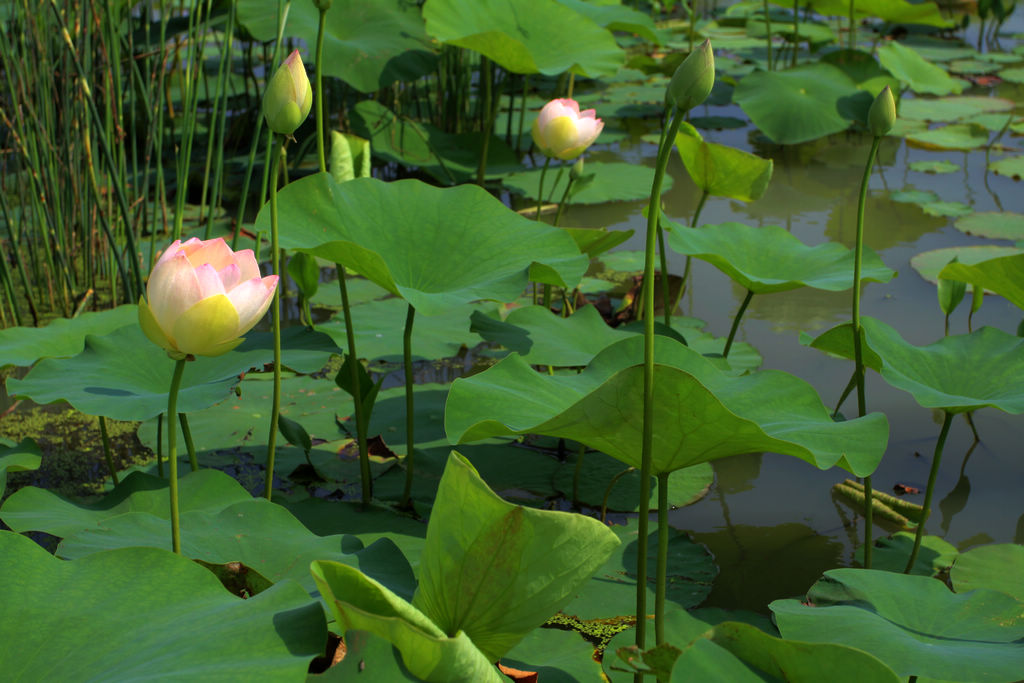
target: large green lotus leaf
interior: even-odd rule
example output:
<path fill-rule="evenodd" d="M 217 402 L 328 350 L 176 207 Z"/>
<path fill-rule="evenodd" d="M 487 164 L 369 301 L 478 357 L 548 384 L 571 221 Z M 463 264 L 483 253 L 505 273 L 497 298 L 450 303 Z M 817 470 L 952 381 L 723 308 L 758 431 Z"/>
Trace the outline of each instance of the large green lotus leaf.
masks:
<path fill-rule="evenodd" d="M 1024 214 L 1006 211 L 1004 212 L 976 212 L 958 219 L 954 225 L 960 231 L 970 235 L 994 239 L 1002 239 L 1018 241 L 1024 239 Z"/>
<path fill-rule="evenodd" d="M 725 622 L 715 626 L 706 637 L 748 665 L 777 679 L 795 683 L 812 683 L 825 680 L 837 683 L 857 683 L 864 681 L 895 683 L 901 680 L 887 665 L 871 654 L 841 644 L 802 642 L 774 637 L 749 624 L 738 622 Z"/>
<path fill-rule="evenodd" d="M 369 140 L 374 155 L 409 166 L 415 166 L 429 173 L 441 183 L 455 184 L 475 179 L 482 151 L 482 136 L 478 133 L 447 133 L 426 122 L 420 122 L 398 116 L 384 105 L 374 100 L 362 100 L 349 111 L 354 132 Z M 488 145 L 486 177 L 492 179 L 522 168 L 520 161 L 503 139 L 492 136 Z"/>
<path fill-rule="evenodd" d="M 132 472 L 101 500 L 93 504 L 75 503 L 46 490 L 35 487 L 26 487 L 12 494 L 0 509 L 0 517 L 8 527 L 17 532 L 40 531 L 62 538 L 96 526 L 108 518 L 131 512 L 142 512 L 169 519 L 168 481 L 138 472 Z M 192 510 L 203 510 L 217 512 L 237 502 L 251 499 L 250 495 L 234 479 L 219 471 L 207 469 L 189 473 L 179 479 L 179 506 L 182 514 Z"/>
<path fill-rule="evenodd" d="M 835 242 L 828 242 L 808 247 L 784 228 L 777 226 L 754 227 L 738 223 L 730 222 L 717 225 L 707 225 L 691 228 L 669 223 L 668 242 L 672 250 L 706 260 L 745 288 L 757 294 L 785 291 L 805 286 L 828 291 L 845 291 L 853 286 L 853 251 Z M 895 275 L 871 249 L 865 248 L 863 256 L 862 278 L 866 281 L 887 282 Z"/>
<path fill-rule="evenodd" d="M 398 653 L 389 641 L 370 632 L 355 630 L 350 630 L 344 634 L 345 656 L 341 661 L 333 665 L 321 674 L 309 674 L 306 679 L 307 683 L 349 683 L 354 679 L 361 677 L 367 680 L 392 682 L 399 681 L 418 681 L 401 662 Z"/>
<path fill-rule="evenodd" d="M 918 24 L 946 28 L 951 26 L 951 20 L 943 16 L 937 4 L 933 2 L 914 3 L 903 0 L 856 0 L 852 6 L 855 16 L 865 16 L 876 17 L 886 22 Z M 813 0 L 808 4 L 821 14 L 845 17 L 849 15 L 851 6 L 847 0 Z"/>
<path fill-rule="evenodd" d="M 186 558 L 156 548 L 131 548 L 101 553 L 72 562 L 56 559 L 28 538 L 0 530 L 0 597 L 7 617 L 0 621 L 0 668 L 10 680 L 139 680 L 157 678 L 178 681 L 215 680 L 302 680 L 311 659 L 322 652 L 327 634 L 322 608 L 297 584 L 286 581 L 245 600 L 228 593 L 213 573 Z"/>
<path fill-rule="evenodd" d="M 956 559 L 950 572 L 950 579 L 955 592 L 962 593 L 979 588 L 993 589 L 1012 596 L 1017 600 L 1024 602 L 1024 546 L 1017 544 L 1000 544 L 982 546 L 960 554 Z"/>
<path fill-rule="evenodd" d="M 927 576 L 936 576 L 948 570 L 959 553 L 956 547 L 938 536 L 923 535 L 918 554 L 910 573 Z M 875 542 L 872 555 L 872 568 L 895 572 L 904 572 L 915 541 L 915 534 L 908 532 L 898 532 L 892 536 L 879 538 Z M 855 553 L 855 560 L 863 567 L 863 548 L 858 548 Z"/>
<path fill-rule="evenodd" d="M 372 2 L 357 0 L 334 0 L 326 16 L 323 45 L 324 73 L 342 79 L 363 93 L 370 93 L 389 86 L 396 81 L 413 81 L 434 69 L 436 54 L 424 29 L 424 23 L 416 6 L 401 0 L 376 0 Z M 277 38 L 277 0 L 248 0 L 238 6 L 238 20 L 257 40 L 268 42 Z M 303 39 L 311 49 L 318 33 L 319 12 L 313 3 L 299 2 L 289 4 L 284 36 Z M 312 71 L 312 57 L 306 57 Z"/>
<path fill-rule="evenodd" d="M 841 113 L 840 105 L 855 98 L 861 92 L 851 78 L 836 67 L 829 64 L 819 63 L 810 65 L 803 65 L 780 71 L 756 71 L 744 77 L 736 87 L 733 98 L 761 131 L 776 144 L 788 145 L 813 140 L 845 130 L 851 123 L 850 118 Z"/>
<path fill-rule="evenodd" d="M 636 335 L 609 326 L 594 306 L 582 306 L 566 319 L 555 315 L 543 306 L 528 306 L 512 310 L 504 321 L 479 313 L 473 315 L 471 329 L 487 341 L 500 344 L 511 351 L 519 353 L 530 364 L 564 367 L 583 366 L 589 363 L 601 350 L 618 341 Z"/>
<path fill-rule="evenodd" d="M 311 593 L 315 588 L 308 564 L 315 559 L 338 561 L 355 567 L 407 598 L 411 597 L 416 584 L 410 564 L 393 542 L 383 539 L 367 548 L 353 536 L 334 535 L 323 537 L 313 534 L 285 508 L 264 499 L 250 499 L 236 503 L 218 511 L 191 510 L 182 514 L 180 519 L 182 554 L 190 558 L 216 564 L 240 562 L 274 583 L 287 579 L 295 580 Z M 60 557 L 73 560 L 102 551 L 135 546 L 157 547 L 170 550 L 170 519 L 145 512 L 131 512 L 102 520 L 94 527 L 65 538 L 55 553 Z"/>
<path fill-rule="evenodd" d="M 954 78 L 941 68 L 927 61 L 912 48 L 895 41 L 880 46 L 877 51 L 880 62 L 891 74 L 906 84 L 916 93 L 927 93 L 941 96 L 960 93 L 965 85 L 965 81 Z"/>
<path fill-rule="evenodd" d="M 329 561 L 313 561 L 310 569 L 321 595 L 343 632 L 366 631 L 388 640 L 400 651 L 404 665 L 417 679 L 431 683 L 447 683 L 451 681 L 471 681 L 483 683 L 502 683 L 506 680 L 462 630 L 449 637 L 423 613 L 381 584 L 348 565 Z"/>
<path fill-rule="evenodd" d="M 565 231 L 518 216 L 480 187 L 470 185 L 440 189 L 412 179 L 388 183 L 367 177 L 339 184 L 322 172 L 288 184 L 279 194 L 279 220 L 290 227 L 281 234 L 281 248 L 301 250 L 345 265 L 411 303 L 420 312 L 430 316 L 456 305 L 480 299 L 512 301 L 520 295 L 529 279 L 562 287 L 576 285 L 589 263 Z M 269 229 L 269 210 L 264 206 L 256 221 L 257 229 Z"/>
<path fill-rule="evenodd" d="M 1014 414 L 1024 413 L 1024 339 L 1006 333 L 996 328 L 984 327 L 968 335 L 950 335 L 928 346 L 918 347 L 906 342 L 894 328 L 879 320 L 864 315 L 861 321 L 867 351 L 865 365 L 879 372 L 890 385 L 912 394 L 921 406 L 954 412 L 966 412 L 989 406 Z M 810 344 L 820 350 L 849 358 L 853 358 L 851 327 L 847 324 L 826 332 Z"/>
<path fill-rule="evenodd" d="M 936 284 L 940 272 L 955 258 L 960 264 L 973 265 L 993 259 L 1024 253 L 1024 249 L 1014 247 L 990 245 L 979 245 L 941 248 L 920 253 L 911 258 L 910 265 L 919 275 L 927 281 Z"/>
<path fill-rule="evenodd" d="M 999 682 L 1018 681 L 1024 664 L 1024 603 L 1003 593 L 982 589 L 965 594 L 953 594 L 943 583 L 932 578 L 865 569 L 837 569 L 828 571 L 809 591 L 806 605 L 797 600 L 776 600 L 769 605 L 783 638 L 803 641 L 839 643 L 868 652 L 884 662 L 900 676 L 926 676 L 946 681 Z"/>
<path fill-rule="evenodd" d="M 987 146 L 989 139 L 989 131 L 984 127 L 974 123 L 957 123 L 918 132 L 906 133 L 905 138 L 919 146 L 929 149 L 950 150 L 968 150 Z"/>
<path fill-rule="evenodd" d="M 594 175 L 594 179 L 576 191 L 576 183 L 567 202 L 574 204 L 600 204 L 612 201 L 635 201 L 649 197 L 654 176 L 654 169 L 640 164 L 621 162 L 588 162 L 585 166 L 585 173 Z M 502 184 L 510 190 L 536 201 L 542 168 L 511 174 L 502 180 Z M 561 199 L 568 181 L 568 173 L 559 174 L 550 167 L 545 175 L 544 200 L 551 198 L 556 202 Z M 661 192 L 669 191 L 674 183 L 671 176 L 665 175 Z"/>
<path fill-rule="evenodd" d="M 614 74 L 624 63 L 624 53 L 609 31 L 582 14 L 554 0 L 429 0 L 422 9 L 428 33 L 441 42 L 466 48 L 479 52 L 510 72 L 522 74 L 539 73 L 553 77 L 567 71 L 590 77 Z"/>
<path fill-rule="evenodd" d="M 471 348 L 479 343 L 479 339 L 470 329 L 471 315 L 496 312 L 496 305 L 488 303 L 454 305 L 433 315 L 416 317 L 413 328 L 412 351 L 414 360 L 431 360 L 454 356 L 464 347 Z M 390 298 L 351 307 L 358 356 L 370 360 L 403 361 L 403 338 L 408 302 L 398 298 Z M 328 321 L 317 325 L 317 329 L 331 336 L 340 344 L 346 344 L 346 327 L 343 313 Z"/>
<path fill-rule="evenodd" d="M 975 264 L 953 263 L 947 264 L 940 273 L 941 278 L 967 282 L 984 288 L 1004 297 L 1018 307 L 1024 309 L 1024 253 L 992 259 Z"/>
<path fill-rule="evenodd" d="M 465 632 L 490 661 L 495 661 L 571 599 L 579 586 L 588 580 L 620 543 L 617 537 L 596 519 L 566 512 L 533 509 L 511 504 L 494 495 L 466 459 L 454 452 L 449 457 L 428 526 L 426 545 L 421 561 L 418 587 L 412 603 L 446 633 Z"/>
<path fill-rule="evenodd" d="M 630 518 L 625 525 L 610 527 L 622 542 L 596 572 L 592 578 L 577 589 L 571 602 L 562 608 L 562 612 L 583 620 L 598 619 L 635 614 L 637 586 L 636 564 L 637 560 L 638 532 L 635 518 Z M 685 532 L 670 528 L 667 574 L 668 580 L 666 595 L 670 605 L 674 603 L 684 608 L 692 608 L 704 601 L 710 591 L 718 570 L 711 556 L 703 545 L 693 542 Z M 648 605 L 654 605 L 657 546 L 657 531 L 652 531 L 648 540 L 648 558 L 647 597 Z"/>
<path fill-rule="evenodd" d="M 27 397 L 40 404 L 64 400 L 83 413 L 123 420 L 145 420 L 167 410 L 167 396 L 175 364 L 162 349 L 149 342 L 138 325 L 127 325 L 103 337 L 87 336 L 84 350 L 72 358 L 48 358 L 37 364 L 23 380 L 9 379 L 6 386 L 12 395 Z M 184 413 L 201 410 L 224 399 L 243 373 L 272 359 L 264 347 L 246 351 L 235 350 L 216 358 L 200 357 L 186 364 L 178 397 L 178 411 Z"/>
<path fill-rule="evenodd" d="M 17 444 L 5 439 L 0 438 L 0 500 L 6 491 L 7 472 L 14 472 L 29 471 L 38 469 L 41 463 L 42 456 L 38 446 L 32 438 L 26 438 Z"/>
<path fill-rule="evenodd" d="M 1018 180 L 1024 177 L 1024 155 L 1015 155 L 996 160 L 989 163 L 988 168 L 995 173 L 1001 175 L 1013 178 L 1014 180 Z"/>
<path fill-rule="evenodd" d="M 760 198 L 766 190 L 772 174 L 773 161 L 742 150 L 702 140 L 698 135 L 680 132 L 675 141 L 676 148 L 684 165 L 695 184 L 710 196 L 723 197 L 749 202 Z"/>
<path fill-rule="evenodd" d="M 282 365 L 299 373 L 310 374 L 322 369 L 332 355 L 343 355 L 343 351 L 331 336 L 300 325 L 281 329 L 281 343 Z M 261 352 L 272 360 L 273 354 L 273 332 L 250 332 L 246 337 L 244 342 L 234 351 L 240 353 Z"/>
<path fill-rule="evenodd" d="M 650 43 L 659 44 L 665 42 L 650 16 L 631 8 L 614 2 L 596 3 L 583 0 L 556 0 L 561 4 L 570 8 L 593 21 L 600 26 L 612 31 L 620 31 L 635 34 Z"/>
<path fill-rule="evenodd" d="M 957 96 L 959 97 L 925 98 L 905 98 L 900 101 L 899 117 L 915 120 L 949 122 L 967 118 L 983 113 L 994 112 L 1012 111 L 1015 105 L 1011 100 L 990 97 L 974 96 Z"/>
<path fill-rule="evenodd" d="M 138 321 L 137 306 L 128 304 L 107 311 L 85 313 L 73 319 L 58 318 L 42 328 L 26 327 L 12 327 L 0 331 L 0 369 L 9 365 L 30 366 L 41 358 L 74 356 L 82 351 L 86 335 L 101 336 Z"/>
<path fill-rule="evenodd" d="M 811 385 L 787 373 L 768 371 L 737 377 L 726 375 L 698 353 L 667 337 L 655 338 L 654 423 L 653 473 L 666 472 L 732 455 L 765 451 L 794 455 L 824 470 L 836 464 L 860 476 L 873 472 L 884 451 L 889 429 L 884 415 L 876 414 L 843 423 L 834 423 Z M 639 468 L 642 425 L 642 336 L 620 341 L 601 352 L 580 375 L 550 376 L 537 373 L 515 353 L 480 374 L 456 380 L 449 393 L 444 426 L 451 442 L 461 443 L 502 435 L 536 433 L 573 439 Z"/>
<path fill-rule="evenodd" d="M 601 666 L 594 658 L 594 646 L 575 631 L 564 630 L 557 628 L 539 628 L 532 631 L 518 644 L 503 657 L 501 663 L 505 666 L 521 670 L 538 672 L 538 680 L 547 683 L 579 683 L 601 680 Z"/>

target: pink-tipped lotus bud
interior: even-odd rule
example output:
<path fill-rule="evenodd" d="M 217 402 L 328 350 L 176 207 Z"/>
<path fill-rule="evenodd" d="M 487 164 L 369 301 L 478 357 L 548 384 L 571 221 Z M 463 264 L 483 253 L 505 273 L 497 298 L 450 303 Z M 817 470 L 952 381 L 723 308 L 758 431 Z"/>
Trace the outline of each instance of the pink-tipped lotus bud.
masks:
<path fill-rule="evenodd" d="M 268 84 L 263 101 L 263 111 L 268 126 L 273 132 L 284 135 L 291 135 L 308 116 L 312 103 L 312 90 L 298 50 L 294 50 L 284 61 L 274 74 Z"/>
<path fill-rule="evenodd" d="M 532 136 L 536 145 L 545 156 L 565 160 L 575 159 L 594 142 L 603 128 L 603 121 L 596 117 L 594 109 L 580 111 L 578 103 L 571 99 L 557 99 L 549 102 L 543 107 L 532 127 Z"/>

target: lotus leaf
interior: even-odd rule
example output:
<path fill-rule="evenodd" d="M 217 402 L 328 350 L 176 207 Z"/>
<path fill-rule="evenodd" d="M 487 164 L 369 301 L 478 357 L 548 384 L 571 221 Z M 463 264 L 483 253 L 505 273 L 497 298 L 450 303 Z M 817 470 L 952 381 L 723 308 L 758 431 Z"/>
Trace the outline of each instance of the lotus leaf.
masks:
<path fill-rule="evenodd" d="M 72 562 L 57 559 L 26 537 L 0 530 L 0 555 L 5 559 L 0 574 L 0 597 L 8 613 L 19 617 L 0 621 L 0 636 L 5 644 L 0 653 L 0 666 L 5 676 L 25 680 L 83 680 L 164 678 L 172 681 L 303 678 L 311 659 L 322 652 L 327 630 L 322 609 L 295 583 L 287 580 L 245 600 L 228 593 L 213 573 L 190 560 L 156 548 L 128 548 L 100 553 Z"/>
<path fill-rule="evenodd" d="M 891 74 L 909 86 L 914 92 L 940 95 L 959 94 L 963 89 L 966 82 L 952 77 L 940 67 L 928 62 L 911 47 L 898 42 L 892 41 L 878 48 L 878 56 L 881 63 Z"/>
<path fill-rule="evenodd" d="M 72 319 L 59 318 L 44 327 L 11 327 L 0 331 L 0 369 L 9 365 L 31 366 L 42 357 L 71 357 L 81 352 L 87 335 L 102 336 L 128 325 L 138 323 L 137 307 L 132 304 L 101 312 L 89 312 Z"/>
<path fill-rule="evenodd" d="M 946 681 L 1009 682 L 1018 680 L 1024 663 L 1024 603 L 1005 594 L 983 588 L 963 595 L 952 593 L 943 583 L 931 578 L 867 569 L 838 569 L 828 571 L 809 591 L 806 605 L 797 600 L 776 600 L 770 606 L 783 638 L 813 642 L 835 642 L 860 649 L 882 660 L 901 676 L 926 676 Z"/>
<path fill-rule="evenodd" d="M 649 196 L 654 175 L 654 169 L 641 165 L 623 162 L 586 162 L 585 173 L 595 177 L 586 185 L 576 182 L 571 190 L 568 201 L 573 204 L 601 204 L 612 201 L 634 201 L 644 199 Z M 513 191 L 535 201 L 538 194 L 541 169 L 534 169 L 510 175 L 503 179 L 502 184 Z M 558 177 L 549 170 L 545 177 L 544 200 L 560 201 L 568 179 L 566 173 Z M 673 179 L 666 175 L 663 182 L 662 193 L 672 189 Z"/>
<path fill-rule="evenodd" d="M 876 17 L 886 22 L 916 24 L 947 28 L 951 26 L 951 20 L 943 16 L 938 5 L 933 2 L 916 3 L 903 0 L 856 0 L 852 8 L 856 16 L 865 16 Z M 812 0 L 809 4 L 817 13 L 847 17 L 852 7 L 844 0 Z"/>
<path fill-rule="evenodd" d="M 20 443 L 16 444 L 5 439 L 0 439 L 0 499 L 2 499 L 6 490 L 7 472 L 19 472 L 35 470 L 39 468 L 42 457 L 37 444 L 30 438 L 25 438 Z"/>
<path fill-rule="evenodd" d="M 689 126 L 689 131 L 677 133 L 675 142 L 676 148 L 690 176 L 698 188 L 709 195 L 734 199 L 749 202 L 760 198 L 766 190 L 772 174 L 773 161 L 735 148 L 704 141 L 693 127 Z"/>
<path fill-rule="evenodd" d="M 899 116 L 903 118 L 926 121 L 934 121 L 949 122 L 967 118 L 981 113 L 1013 111 L 1014 103 L 1009 100 L 999 98 L 975 96 L 958 96 L 960 97 L 924 98 L 906 98 L 900 101 Z"/>
<path fill-rule="evenodd" d="M 1024 601 L 1024 546 L 1017 544 L 998 544 L 975 548 L 958 556 L 950 571 L 950 580 L 956 592 L 962 593 L 979 588 L 996 590 L 1012 596 L 1019 601 Z"/>
<path fill-rule="evenodd" d="M 974 123 L 960 123 L 947 125 L 932 129 L 907 133 L 905 136 L 907 140 L 921 147 L 929 149 L 945 149 L 966 150 L 979 148 L 987 145 L 989 140 L 989 130 L 982 126 Z"/>
<path fill-rule="evenodd" d="M 943 268 L 938 277 L 967 282 L 984 288 L 1004 297 L 1019 308 L 1024 309 L 1024 253 L 990 259 L 974 264 L 952 263 Z"/>
<path fill-rule="evenodd" d="M 995 173 L 1001 175 L 1010 177 L 1018 181 L 1024 174 L 1024 155 L 1017 155 L 1005 157 L 989 163 L 988 168 Z"/>
<path fill-rule="evenodd" d="M 803 381 L 785 373 L 768 371 L 740 377 L 727 376 L 696 352 L 671 339 L 660 336 L 655 339 L 654 459 L 652 473 L 666 472 L 736 454 L 768 450 L 793 455 L 824 469 L 837 464 L 855 473 L 867 474 L 873 471 L 884 450 L 888 429 L 887 420 L 878 414 L 843 423 L 833 423 L 813 389 Z M 623 340 L 601 351 L 581 374 L 570 376 L 542 376 L 514 353 L 483 373 L 454 381 L 445 413 L 445 427 L 450 441 L 461 443 L 502 435 L 536 433 L 573 439 L 633 466 L 639 466 L 642 419 L 642 337 Z"/>
<path fill-rule="evenodd" d="M 280 238 L 282 248 L 304 251 L 349 267 L 394 294 L 404 297 L 421 314 L 434 315 L 452 306 L 480 299 L 513 300 L 523 291 L 528 279 L 561 287 L 572 286 L 581 278 L 589 260 L 578 251 L 571 237 L 559 229 L 520 217 L 477 185 L 440 189 L 412 179 L 386 183 L 372 178 L 358 179 L 339 184 L 322 172 L 290 183 L 278 194 L 280 220 L 291 227 Z M 257 230 L 269 228 L 269 209 L 262 209 L 256 221 Z"/>
<path fill-rule="evenodd" d="M 922 278 L 936 285 L 939 274 L 955 257 L 960 264 L 971 265 L 997 258 L 1024 253 L 1024 249 L 1013 247 L 986 245 L 980 246 L 967 246 L 942 248 L 920 253 L 911 258 L 910 263 L 912 267 Z"/>

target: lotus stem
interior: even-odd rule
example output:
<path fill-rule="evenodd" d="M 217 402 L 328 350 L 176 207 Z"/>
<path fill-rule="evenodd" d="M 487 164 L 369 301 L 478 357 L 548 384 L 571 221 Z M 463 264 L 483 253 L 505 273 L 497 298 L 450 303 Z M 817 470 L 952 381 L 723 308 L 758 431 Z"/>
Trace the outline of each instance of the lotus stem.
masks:
<path fill-rule="evenodd" d="M 667 260 L 667 255 L 665 245 L 664 232 L 659 219 L 657 227 L 657 238 L 661 272 L 662 291 L 663 301 L 663 315 L 664 323 L 667 327 L 671 328 L 672 307 L 670 303 L 671 299 Z"/>
<path fill-rule="evenodd" d="M 163 470 L 162 448 L 163 440 L 163 413 L 157 416 L 157 460 L 158 476 L 162 479 L 164 475 Z"/>
<path fill-rule="evenodd" d="M 172 552 L 181 555 L 181 549 L 179 517 L 177 469 L 177 458 L 176 429 L 170 424 L 167 433 L 169 472 L 169 488 Z M 167 415 L 177 415 L 176 404 L 186 359 L 181 359 L 176 361 L 168 396 L 168 404 Z"/>
<path fill-rule="evenodd" d="M 315 104 L 316 138 L 318 161 L 320 172 L 327 172 L 326 168 L 324 128 L 323 67 L 323 39 L 325 31 L 326 5 L 319 8 L 319 20 L 315 51 Z"/>
<path fill-rule="evenodd" d="M 953 419 L 953 413 L 945 410 L 944 419 L 934 453 L 924 500 L 922 504 L 923 511 L 921 521 L 918 526 L 915 536 L 914 544 L 904 573 L 909 575 L 916 561 L 924 532 L 924 522 L 930 516 L 931 502 L 944 445 Z"/>
<path fill-rule="evenodd" d="M 881 139 L 877 134 L 873 139 L 867 162 L 864 170 L 859 195 L 857 214 L 852 307 L 854 355 L 858 406 L 858 416 L 862 417 L 866 415 L 865 383 L 865 373 L 861 335 L 860 314 L 861 278 L 863 250 L 864 214 L 868 184 Z M 871 568 L 873 537 L 872 498 L 872 484 L 870 475 L 864 477 L 865 507 L 865 543 L 864 562 L 865 568 Z M 851 20 L 852 18 L 852 0 L 851 1 Z"/>
<path fill-rule="evenodd" d="M 274 355 L 274 370 L 272 408 L 268 440 L 267 466 L 264 493 L 265 498 L 270 500 L 272 495 L 277 427 L 280 410 L 281 354 L 281 334 L 280 305 L 281 287 L 276 287 L 271 305 Z M 273 135 L 274 149 L 272 156 L 270 186 L 271 244 L 272 274 L 280 275 L 280 253 L 278 237 L 277 190 L 278 168 L 283 140 L 280 135 Z"/>
<path fill-rule="evenodd" d="M 539 183 L 537 205 L 535 220 L 540 222 L 541 216 L 541 210 L 543 202 L 543 197 L 544 179 L 552 158 L 548 157 L 545 157 L 545 162 L 542 168 Z"/>
<path fill-rule="evenodd" d="M 119 482 L 117 471 L 112 458 L 111 447 L 105 417 L 101 415 L 99 418 L 99 423 L 103 450 L 105 461 L 112 478 L 113 484 L 116 486 Z"/>
<path fill-rule="evenodd" d="M 766 51 L 767 49 L 766 62 L 767 70 L 769 71 L 773 70 L 772 61 L 772 32 L 771 25 L 769 4 L 768 0 L 763 0 L 763 10 L 765 23 L 766 37 Z"/>
<path fill-rule="evenodd" d="M 656 575 L 655 617 L 655 631 L 656 645 L 660 645 L 665 642 L 666 637 L 664 623 L 665 602 L 667 578 L 667 563 L 669 536 L 668 513 L 668 484 L 669 472 L 658 472 L 657 477 L 658 503 L 658 549 Z M 646 584 L 646 576 L 638 576 L 638 580 Z"/>
<path fill-rule="evenodd" d="M 754 292 L 748 289 L 747 293 L 734 318 L 723 352 L 723 357 L 727 358 L 731 349 L 739 323 L 753 296 Z"/>
<path fill-rule="evenodd" d="M 196 472 L 199 468 L 195 448 L 186 414 L 180 412 L 178 415 L 181 428 L 189 458 L 191 471 Z"/>
<path fill-rule="evenodd" d="M 654 388 L 654 283 L 655 245 L 657 234 L 661 188 L 670 153 L 684 114 L 674 108 L 669 129 L 659 150 L 648 208 L 643 293 L 644 335 L 643 415 L 638 534 L 636 618 L 636 645 L 645 650 L 647 605 L 646 600 L 647 551 L 649 515 L 650 480 L 652 467 Z"/>
<path fill-rule="evenodd" d="M 559 203 L 553 225 L 557 227 L 563 214 L 564 209 L 566 205 L 569 194 L 575 179 L 571 173 L 570 175 L 567 184 Z"/>
<path fill-rule="evenodd" d="M 606 488 L 602 501 L 600 520 L 603 524 L 607 522 L 607 508 L 610 495 L 615 486 L 621 478 L 637 470 L 636 468 L 631 466 L 617 473 L 609 482 Z"/>
<path fill-rule="evenodd" d="M 409 507 L 414 473 L 414 425 L 415 421 L 412 362 L 412 334 L 415 315 L 415 308 L 409 303 L 403 337 L 403 350 L 406 410 L 406 438 L 407 444 L 406 467 L 406 480 L 401 503 L 401 507 L 405 508 Z"/>
<path fill-rule="evenodd" d="M 580 447 L 573 478 L 572 493 L 572 502 L 575 507 L 579 507 L 579 483 L 582 471 L 582 468 L 586 451 L 586 445 L 580 442 Z"/>

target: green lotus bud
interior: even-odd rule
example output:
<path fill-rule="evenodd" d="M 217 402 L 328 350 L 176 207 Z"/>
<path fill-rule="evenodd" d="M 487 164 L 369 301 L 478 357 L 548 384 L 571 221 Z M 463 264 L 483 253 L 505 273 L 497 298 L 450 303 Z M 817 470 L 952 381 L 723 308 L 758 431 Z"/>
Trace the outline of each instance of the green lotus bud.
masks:
<path fill-rule="evenodd" d="M 313 3 L 318 10 L 322 12 L 329 10 L 332 4 L 332 0 L 313 0 Z"/>
<path fill-rule="evenodd" d="M 869 111 L 868 118 L 869 129 L 875 137 L 885 136 L 891 129 L 896 119 L 896 105 L 890 88 L 888 84 L 875 99 Z"/>
<path fill-rule="evenodd" d="M 574 180 L 578 180 L 583 175 L 584 167 L 584 160 L 581 156 L 572 166 L 570 169 L 570 179 Z"/>
<path fill-rule="evenodd" d="M 668 88 L 668 96 L 670 101 L 675 103 L 680 112 L 686 112 L 703 102 L 709 95 L 713 86 L 715 77 L 714 58 L 709 38 L 707 39 L 684 60 L 675 71 Z"/>
<path fill-rule="evenodd" d="M 273 132 L 284 135 L 291 135 L 308 116 L 312 103 L 312 93 L 309 81 L 298 50 L 294 50 L 284 61 L 272 77 L 267 87 L 263 101 L 263 111 L 268 126 Z"/>

